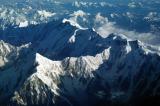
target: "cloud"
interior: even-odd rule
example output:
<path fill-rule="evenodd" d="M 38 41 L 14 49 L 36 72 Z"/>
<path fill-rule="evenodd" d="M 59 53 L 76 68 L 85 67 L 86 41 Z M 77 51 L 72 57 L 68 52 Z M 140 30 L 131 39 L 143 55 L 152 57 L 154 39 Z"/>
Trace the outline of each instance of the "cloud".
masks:
<path fill-rule="evenodd" d="M 136 8 L 136 3 L 134 2 L 132 2 L 128 4 L 128 7 L 132 8 Z"/>
<path fill-rule="evenodd" d="M 104 17 L 100 14 L 102 13 L 98 13 L 95 17 L 95 22 L 96 26 L 98 24 L 104 25 L 102 24 L 108 23 L 108 18 L 106 17 Z"/>
<path fill-rule="evenodd" d="M 111 22 L 107 20 L 109 19 L 100 15 L 102 14 L 98 13 L 95 18 L 95 23 L 100 22 L 102 19 L 103 24 L 100 25 L 102 26 L 95 26 L 95 28 L 94 28 L 101 36 L 105 38 L 106 37 L 112 33 L 116 33 L 125 35 L 128 38 L 134 40 L 139 40 L 141 41 L 149 44 L 160 45 L 160 38 L 159 36 L 154 34 L 150 32 L 146 33 L 140 33 L 135 31 L 131 31 L 124 29 L 121 28 L 117 26 L 115 22 Z M 105 20 L 107 21 L 104 21 Z"/>
<path fill-rule="evenodd" d="M 156 12 L 149 12 L 147 16 L 143 18 L 145 19 L 143 20 L 152 21 L 160 21 L 160 15 Z"/>

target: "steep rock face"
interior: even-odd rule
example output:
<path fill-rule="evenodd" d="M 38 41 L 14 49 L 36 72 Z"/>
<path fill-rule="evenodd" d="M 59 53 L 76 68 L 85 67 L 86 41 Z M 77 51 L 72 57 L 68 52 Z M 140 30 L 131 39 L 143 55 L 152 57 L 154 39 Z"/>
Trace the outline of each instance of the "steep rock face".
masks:
<path fill-rule="evenodd" d="M 5 43 L 2 41 L 0 41 L 0 67 L 3 67 L 9 60 L 7 59 L 12 58 L 18 54 L 17 48 L 14 47 L 10 45 Z M 15 54 L 11 54 L 10 56 L 11 51 L 12 52 L 16 53 Z"/>
<path fill-rule="evenodd" d="M 29 47 L 30 45 L 31 44 L 27 44 L 17 47 L 12 45 L 8 43 L 5 43 L 5 42 L 1 40 L 0 43 L 0 66 L 3 70 L 4 65 L 5 67 L 7 63 L 7 66 L 14 63 L 18 58 L 20 56 L 21 52 L 26 51 L 24 49 Z"/>
<path fill-rule="evenodd" d="M 34 65 L 34 64 L 31 59 L 27 58 L 29 59 L 26 58 L 28 53 L 29 53 L 29 44 L 23 45 L 19 47 L 16 47 L 2 41 L 1 42 L 1 49 L 0 51 L 2 59 L 1 58 L 0 74 L 1 78 L 0 83 L 0 95 L 1 103 L 5 101 L 4 100 L 8 99 L 8 98 L 12 93 L 14 90 L 18 88 L 20 83 L 22 83 L 25 78 L 29 74 L 26 74 L 31 72 L 27 71 L 32 68 L 30 67 Z M 26 64 L 26 60 L 27 61 L 29 60 L 30 62 Z"/>

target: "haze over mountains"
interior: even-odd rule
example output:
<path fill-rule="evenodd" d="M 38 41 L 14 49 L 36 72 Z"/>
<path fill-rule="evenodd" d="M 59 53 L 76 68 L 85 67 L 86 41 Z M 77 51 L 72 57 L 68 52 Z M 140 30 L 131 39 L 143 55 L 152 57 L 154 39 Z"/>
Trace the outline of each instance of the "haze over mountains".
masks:
<path fill-rule="evenodd" d="M 0 1 L 0 68 L 0 104 L 6 106 L 68 106 L 113 106 L 122 105 L 141 106 L 145 103 L 150 104 L 154 104 L 159 103 L 160 89 L 160 38 L 159 34 L 160 28 L 160 17 L 158 4 L 160 4 L 160 1 L 147 1 L 143 0 L 127 1 L 112 1 L 102 0 L 98 2 L 91 0 L 86 1 L 78 0 L 63 1 L 47 0 L 27 0 L 11 1 Z"/>

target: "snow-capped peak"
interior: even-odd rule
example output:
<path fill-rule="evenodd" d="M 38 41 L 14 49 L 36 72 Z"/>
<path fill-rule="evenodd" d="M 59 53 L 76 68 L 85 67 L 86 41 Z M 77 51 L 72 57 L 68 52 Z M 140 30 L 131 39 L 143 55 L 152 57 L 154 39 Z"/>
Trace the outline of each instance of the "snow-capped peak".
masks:
<path fill-rule="evenodd" d="M 23 27 L 27 27 L 28 25 L 28 21 L 23 21 L 25 22 L 20 22 L 19 26 L 20 28 Z"/>
<path fill-rule="evenodd" d="M 77 27 L 78 29 L 85 30 L 89 28 L 84 28 L 77 23 L 76 21 L 67 19 L 63 19 L 62 23 L 63 21 L 63 23 L 67 23 L 67 22 L 71 24 L 73 26 Z"/>

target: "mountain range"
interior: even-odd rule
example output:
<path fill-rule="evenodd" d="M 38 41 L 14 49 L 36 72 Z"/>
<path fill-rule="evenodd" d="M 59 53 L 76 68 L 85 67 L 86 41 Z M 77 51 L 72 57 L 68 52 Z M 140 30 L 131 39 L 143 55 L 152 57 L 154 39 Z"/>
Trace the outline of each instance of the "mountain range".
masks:
<path fill-rule="evenodd" d="M 104 0 L 49 0 L 1 0 L 0 3 L 0 106 L 149 106 L 160 106 L 160 8 L 159 10 L 160 1 L 156 0 L 110 0 L 112 1 Z"/>
<path fill-rule="evenodd" d="M 159 96 L 160 92 L 160 87 L 159 83 L 160 79 L 160 52 L 154 47 L 146 44 L 138 40 L 131 40 L 122 34 L 112 33 L 105 38 L 100 35 L 93 29 L 78 28 L 67 21 L 66 22 L 62 21 L 54 21 L 42 24 L 29 26 L 24 28 L 12 28 L 4 30 L 2 33 L 0 44 L 1 49 L 0 50 L 1 57 L 0 64 L 1 68 L 0 75 L 0 104 L 13 106 L 17 105 L 40 106 L 50 105 L 60 106 L 64 105 L 73 106 L 99 106 L 112 105 L 110 106 L 119 105 L 126 105 L 130 104 L 134 106 L 136 103 L 140 103 L 148 97 L 153 98 Z"/>

